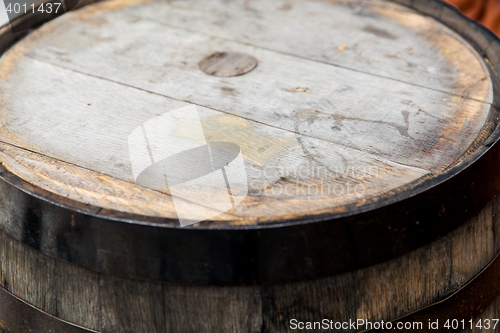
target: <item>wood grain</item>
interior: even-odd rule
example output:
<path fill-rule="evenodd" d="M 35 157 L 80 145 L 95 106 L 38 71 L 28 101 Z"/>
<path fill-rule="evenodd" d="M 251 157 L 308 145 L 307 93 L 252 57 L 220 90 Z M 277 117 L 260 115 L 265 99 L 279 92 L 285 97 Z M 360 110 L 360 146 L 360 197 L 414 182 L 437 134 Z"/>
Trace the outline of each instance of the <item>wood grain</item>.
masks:
<path fill-rule="evenodd" d="M 489 262 L 500 246 L 492 241 L 498 237 L 495 230 L 499 230 L 500 199 L 498 195 L 476 216 L 455 231 L 433 243 L 395 259 L 367 268 L 327 278 L 281 285 L 224 287 L 206 287 L 182 286 L 130 280 L 102 275 L 52 259 L 0 232 L 1 282 L 4 287 L 29 303 L 62 319 L 107 333 L 140 332 L 162 333 L 219 331 L 224 332 L 292 332 L 288 321 L 293 318 L 304 321 L 315 321 L 326 318 L 338 321 L 351 319 L 390 320 L 407 314 L 446 297 L 461 287 Z M 483 313 L 481 318 L 498 318 L 499 300 Z"/>
<path fill-rule="evenodd" d="M 23 68 L 48 73 L 34 85 L 50 83 L 52 94 L 30 95 L 31 86 L 23 85 L 23 89 L 10 90 L 11 100 L 22 102 L 10 121 L 30 126 L 25 135 L 6 129 L 0 133 L 1 139 L 26 148 L 29 152 L 5 145 L 3 157 L 4 165 L 22 178 L 43 188 L 83 202 L 106 208 L 152 216 L 175 217 L 168 189 L 165 194 L 140 188 L 133 181 L 127 146 L 127 135 L 140 123 L 161 113 L 163 108 L 175 109 L 188 104 L 132 88 L 76 73 L 27 58 L 24 62 Z M 320 212 L 332 207 L 353 203 L 364 197 L 378 195 L 426 175 L 428 171 L 419 168 L 403 165 L 382 157 L 376 157 L 347 147 L 283 130 L 207 108 L 198 108 L 207 141 L 232 141 L 241 147 L 245 159 L 250 193 L 254 194 L 230 212 L 217 217 L 218 221 L 243 220 L 249 221 L 306 212 Z M 51 117 L 32 112 L 32 103 L 52 104 Z M 67 110 L 75 107 L 81 110 L 81 115 L 70 122 L 60 123 L 60 118 L 69 120 Z M 189 135 L 190 129 L 179 119 L 180 130 Z M 76 90 L 63 83 L 68 77 L 72 78 Z M 121 116 L 116 118 L 110 110 L 120 110 Z M 51 142 L 44 140 L 51 135 L 60 138 Z M 5 103 L 6 114 L 14 108 Z M 49 135 L 42 128 L 52 128 Z M 357 194 L 354 187 L 361 183 Z M 122 109 L 125 99 L 129 105 Z M 269 204 L 280 201 L 281 205 Z M 39 121 L 48 122 L 41 126 Z M 94 89 L 103 84 L 102 89 Z"/>
<path fill-rule="evenodd" d="M 2 264 L 2 286 L 23 300 L 29 300 L 30 304 L 41 309 L 45 309 L 46 313 L 57 314 L 57 295 L 56 290 L 57 286 L 54 272 L 55 268 L 55 262 L 48 257 L 39 255 L 36 251 L 24 251 L 25 246 L 2 233 L 2 251 L 0 252 Z"/>
<path fill-rule="evenodd" d="M 445 156 L 443 144 L 460 156 L 460 148 L 467 147 L 483 125 L 489 110 L 489 105 L 432 90 L 333 66 L 203 34 L 162 24 L 145 19 L 129 24 L 132 17 L 120 12 L 111 12 L 105 24 L 97 15 L 85 20 L 93 23 L 86 31 L 85 38 L 78 45 L 92 44 L 91 40 L 98 40 L 103 30 L 124 31 L 111 42 L 103 41 L 97 51 L 68 44 L 71 35 L 77 35 L 79 30 L 71 31 L 72 25 L 58 22 L 61 32 L 55 35 L 39 30 L 42 40 L 28 53 L 31 58 L 55 63 L 54 58 L 64 59 L 56 62 L 59 66 L 160 94 L 171 98 L 209 107 L 292 132 L 336 143 L 397 162 L 434 171 L 445 169 L 457 156 Z M 228 80 L 218 78 L 208 78 L 198 69 L 197 62 L 215 49 L 236 49 L 259 58 L 260 66 L 250 74 Z M 491 103 L 491 85 L 487 71 L 482 61 L 477 69 L 480 78 L 474 83 L 482 93 L 484 102 Z M 131 47 L 130 40 L 134 34 L 141 36 L 143 48 L 134 48 L 134 53 L 122 52 L 112 57 L 114 50 L 126 50 Z M 162 34 L 172 36 L 168 41 L 160 42 Z M 98 59 L 110 59 L 107 65 Z M 171 60 L 165 64 L 163 57 Z M 155 59 L 157 53 L 163 56 Z M 463 52 L 468 53 L 465 45 Z"/>
<path fill-rule="evenodd" d="M 375 320 L 386 320 L 390 318 L 398 318 L 408 313 L 413 309 L 420 308 L 437 301 L 450 292 L 450 262 L 455 261 L 450 250 L 452 240 L 448 238 L 430 245 L 423 249 L 419 249 L 413 255 L 401 257 L 381 265 L 376 265 L 366 269 L 358 271 L 356 275 L 356 301 L 358 302 L 356 318 L 371 318 Z M 467 263 L 463 269 L 470 273 L 470 268 Z M 457 286 L 463 285 L 465 281 L 461 281 Z M 374 284 L 376 280 L 380 281 Z"/>
<path fill-rule="evenodd" d="M 55 267 L 54 277 L 55 281 L 55 290 L 57 301 L 57 309 L 56 316 L 64 318 L 71 323 L 85 322 L 85 326 L 90 329 L 99 330 L 104 327 L 103 320 L 99 315 L 101 312 L 101 301 L 102 297 L 100 293 L 99 276 L 95 273 L 82 268 L 76 267 L 68 270 L 68 265 L 59 261 L 55 261 Z"/>
<path fill-rule="evenodd" d="M 121 332 L 125 333 L 146 332 L 155 332 L 162 333 L 167 332 L 165 324 L 165 314 L 164 310 L 165 306 L 162 291 L 162 286 L 158 284 L 145 283 L 129 281 L 101 275 L 100 280 L 101 308 L 103 319 L 103 332 Z"/>
<path fill-rule="evenodd" d="M 261 332 L 262 322 L 262 301 L 259 287 L 231 287 L 227 288 L 221 287 L 177 287 L 164 285 L 163 290 L 166 314 L 166 332 L 195 332 L 199 331 L 210 332 L 233 332 L 252 333 Z M 204 318 L 202 323 L 192 318 Z"/>
<path fill-rule="evenodd" d="M 357 0 L 335 2 L 287 0 L 270 3 L 259 0 L 225 2 L 216 0 L 158 1 L 106 1 L 73 12 L 34 31 L 0 58 L 0 155 L 1 165 L 35 186 L 94 207 L 94 215 L 102 209 L 149 216 L 176 218 L 169 190 L 154 190 L 135 185 L 127 150 L 127 136 L 135 127 L 161 114 L 195 103 L 207 142 L 236 142 L 244 155 L 250 194 L 242 204 L 214 219 L 212 226 L 258 223 L 327 212 L 346 213 L 346 204 L 362 204 L 372 198 L 440 173 L 470 150 L 488 118 L 493 97 L 490 77 L 482 57 L 460 36 L 429 17 L 390 2 Z M 371 267 L 317 280 L 267 286 L 205 287 L 183 286 L 131 280 L 103 275 L 56 260 L 38 252 L 48 245 L 36 239 L 23 239 L 20 218 L 35 222 L 38 208 L 29 205 L 30 195 L 20 191 L 9 197 L 3 197 L 0 183 L 0 217 L 7 229 L 0 232 L 0 281 L 3 287 L 36 307 L 62 319 L 106 333 L 231 332 L 292 332 L 288 320 L 314 321 L 325 318 L 341 321 L 352 319 L 392 320 L 442 299 L 464 285 L 500 251 L 500 197 L 496 197 L 477 215 L 452 233 L 403 256 Z M 199 67 L 200 61 L 214 52 L 239 52 L 258 58 L 258 67 L 248 65 L 243 76 L 222 77 L 235 72 L 237 66 L 207 70 L 216 76 L 207 76 Z M 173 120 L 184 139 L 197 142 L 191 126 L 180 117 Z M 499 318 L 500 298 L 483 313 L 480 318 Z M 433 8 L 421 7 L 424 12 L 453 21 L 450 12 L 433 13 Z M 49 241 L 54 231 L 49 226 L 42 231 Z M 192 192 L 182 198 L 188 202 L 201 194 Z M 211 208 L 198 206 L 197 213 Z M 362 185 L 361 193 L 352 189 Z M 25 245 L 10 236 L 25 240 Z"/>
<path fill-rule="evenodd" d="M 218 1 L 152 2 L 114 0 L 82 8 L 45 25 L 18 43 L 0 59 L 1 125 L 0 140 L 6 144 L 1 157 L 5 167 L 25 180 L 59 195 L 107 209 L 148 216 L 176 218 L 168 187 L 163 191 L 151 191 L 135 184 L 126 139 L 133 129 L 158 115 L 192 104 L 197 105 L 206 140 L 234 142 L 242 149 L 250 195 L 232 210 L 212 219 L 218 224 L 250 224 L 315 214 L 346 212 L 346 205 L 363 203 L 426 177 L 438 174 L 457 161 L 477 138 L 488 118 L 492 100 L 492 85 L 484 60 L 461 37 L 436 21 L 396 4 L 380 1 L 357 0 L 353 2 L 291 1 L 264 9 L 262 1 L 236 1 L 227 6 Z M 235 52 L 255 57 L 260 64 L 245 75 L 230 77 L 207 76 L 199 67 L 200 61 L 215 52 Z M 185 139 L 195 141 L 188 124 L 181 118 L 174 120 Z M 199 196 L 218 197 L 214 193 L 184 193 L 183 201 L 193 203 Z M 199 206 L 193 213 L 193 220 L 200 216 L 211 208 Z M 289 34 L 298 27 L 302 33 Z"/>
<path fill-rule="evenodd" d="M 180 27 L 281 52 L 395 79 L 448 92 L 455 92 L 458 86 L 452 83 L 459 72 L 457 66 L 465 70 L 464 80 L 476 77 L 475 70 L 481 68 L 481 60 L 472 52 L 453 54 L 452 48 L 462 49 L 463 40 L 449 29 L 435 22 L 432 18 L 424 16 L 408 8 L 387 1 L 310 1 L 290 0 L 276 1 L 271 5 L 261 0 L 243 1 L 234 1 L 228 4 L 215 0 L 208 1 L 192 0 L 190 1 L 172 1 L 167 5 L 160 2 L 152 2 L 146 6 L 131 7 L 128 12 L 138 16 L 150 18 L 172 26 Z M 460 60 L 458 64 L 443 59 L 443 53 Z M 447 45 L 432 42 L 434 35 Z M 460 89 L 468 89 L 470 85 L 463 81 Z M 432 9 L 427 8 L 426 12 L 432 13 Z"/>

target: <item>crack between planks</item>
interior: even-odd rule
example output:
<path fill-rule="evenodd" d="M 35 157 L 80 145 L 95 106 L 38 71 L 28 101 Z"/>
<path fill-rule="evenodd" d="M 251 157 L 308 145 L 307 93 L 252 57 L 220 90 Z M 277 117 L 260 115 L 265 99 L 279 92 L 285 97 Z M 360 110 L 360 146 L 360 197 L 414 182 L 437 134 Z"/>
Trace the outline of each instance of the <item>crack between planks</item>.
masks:
<path fill-rule="evenodd" d="M 354 68 L 340 65 L 316 59 L 310 59 L 300 55 L 277 50 L 262 46 L 254 45 L 254 44 L 213 34 L 202 32 L 184 27 L 169 24 L 152 18 L 127 13 L 125 14 L 132 17 L 157 23 L 161 25 L 175 29 L 186 31 L 220 39 L 226 41 L 232 42 L 252 47 L 258 49 L 277 53 L 299 59 L 323 64 L 329 66 L 331 66 L 371 76 L 385 79 L 406 84 L 413 86 L 438 92 L 453 96 L 490 105 L 494 102 L 489 102 L 474 98 L 426 86 L 378 74 L 368 72 Z M 474 49 L 473 51 L 477 53 Z"/>
<path fill-rule="evenodd" d="M 417 166 L 408 165 L 401 162 L 383 158 L 368 152 L 346 145 L 337 142 L 333 142 L 325 139 L 301 133 L 269 124 L 253 119 L 245 117 L 212 107 L 186 100 L 173 97 L 156 92 L 153 92 L 143 88 L 137 87 L 132 85 L 96 75 L 71 68 L 70 68 L 44 60 L 38 59 L 30 55 L 25 55 L 34 60 L 56 67 L 86 76 L 91 77 L 141 91 L 173 100 L 183 102 L 202 107 L 218 112 L 237 117 L 255 123 L 280 130 L 297 135 L 301 137 L 306 137 L 324 142 L 336 146 L 349 149 L 370 156 L 375 160 L 384 163 L 390 162 L 400 166 L 417 170 L 427 173 L 431 173 L 431 171 Z"/>

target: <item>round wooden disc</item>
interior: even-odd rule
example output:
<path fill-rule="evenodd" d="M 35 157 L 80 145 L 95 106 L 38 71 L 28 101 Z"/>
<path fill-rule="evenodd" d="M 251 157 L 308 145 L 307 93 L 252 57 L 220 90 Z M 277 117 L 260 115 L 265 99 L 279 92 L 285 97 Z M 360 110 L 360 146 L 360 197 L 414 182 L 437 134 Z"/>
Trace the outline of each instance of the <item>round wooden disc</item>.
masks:
<path fill-rule="evenodd" d="M 202 204 L 205 198 L 222 202 L 228 195 L 207 189 L 184 191 L 181 197 L 191 208 L 188 219 L 199 220 L 208 215 L 213 225 L 253 224 L 304 218 L 321 214 L 341 214 L 417 184 L 427 182 L 472 152 L 476 144 L 482 140 L 492 101 L 492 85 L 488 70 L 481 56 L 457 34 L 437 21 L 400 5 L 384 1 L 310 1 L 290 0 L 271 2 L 262 0 L 226 2 L 221 0 L 151 1 L 114 0 L 91 5 L 69 13 L 41 27 L 13 46 L 0 59 L 0 93 L 1 106 L 0 159 L 8 170 L 36 187 L 93 207 L 127 214 L 176 219 L 177 215 L 171 190 L 147 187 L 137 183 L 130 157 L 129 135 L 147 122 L 185 107 L 196 106 L 204 137 L 194 134 L 196 126 L 179 115 L 169 120 L 181 140 L 198 145 L 214 142 L 230 142 L 239 146 L 243 159 L 248 191 L 231 193 L 235 207 L 216 215 L 212 206 Z M 237 76 L 219 77 L 205 74 L 199 67 L 200 61 L 217 52 L 245 54 L 257 60 L 258 66 Z"/>
<path fill-rule="evenodd" d="M 215 52 L 202 60 L 199 65 L 201 70 L 210 75 L 225 77 L 235 76 L 245 74 L 254 69 L 257 65 L 257 60 L 250 55 L 232 52 Z"/>

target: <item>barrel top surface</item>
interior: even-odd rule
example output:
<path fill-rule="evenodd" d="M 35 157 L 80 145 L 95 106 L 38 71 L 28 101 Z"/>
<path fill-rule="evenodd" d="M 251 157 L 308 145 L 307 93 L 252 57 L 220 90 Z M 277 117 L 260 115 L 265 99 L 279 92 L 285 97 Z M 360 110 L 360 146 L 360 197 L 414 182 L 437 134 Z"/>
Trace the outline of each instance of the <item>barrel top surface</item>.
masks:
<path fill-rule="evenodd" d="M 202 201 L 223 202 L 227 193 L 189 187 L 178 196 L 192 207 L 187 218 L 195 220 L 210 215 L 209 221 L 197 225 L 248 225 L 295 219 L 322 214 L 340 214 L 434 178 L 469 154 L 482 139 L 493 99 L 492 82 L 484 60 L 462 37 L 434 19 L 398 4 L 385 1 L 236 0 L 141 1 L 113 0 L 84 6 L 42 26 L 14 45 L 0 59 L 0 158 L 5 168 L 34 186 L 97 209 L 135 215 L 176 219 L 177 215 L 171 187 L 159 188 L 138 183 L 131 152 L 134 145 L 130 138 L 134 130 L 145 132 L 164 121 L 176 133 L 179 144 L 231 143 L 238 146 L 244 166 L 226 182 L 243 182 L 247 190 L 232 189 L 233 208 L 217 215 Z M 163 148 L 147 142 L 151 160 Z M 194 109 L 198 123 L 187 119 Z M 196 163 L 183 165 L 188 174 Z"/>

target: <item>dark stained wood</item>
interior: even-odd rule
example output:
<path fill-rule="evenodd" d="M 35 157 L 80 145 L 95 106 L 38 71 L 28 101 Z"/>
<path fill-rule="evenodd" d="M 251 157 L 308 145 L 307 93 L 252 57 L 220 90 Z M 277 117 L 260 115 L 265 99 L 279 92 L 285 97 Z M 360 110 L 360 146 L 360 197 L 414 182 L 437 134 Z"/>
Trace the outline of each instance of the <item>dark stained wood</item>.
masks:
<path fill-rule="evenodd" d="M 166 332 L 199 331 L 210 332 L 214 331 L 227 333 L 234 332 L 250 333 L 260 332 L 263 324 L 263 303 L 260 287 L 230 287 L 226 288 L 216 287 L 176 287 L 163 285 L 163 295 L 165 302 Z M 203 322 L 191 319 L 204 317 Z"/>
<path fill-rule="evenodd" d="M 293 332 L 289 327 L 289 320 L 294 318 L 306 321 L 315 321 L 325 318 L 341 321 L 357 318 L 387 321 L 407 314 L 439 300 L 457 290 L 467 282 L 492 259 L 492 254 L 500 250 L 500 243 L 494 243 L 500 223 L 500 197 L 496 197 L 479 215 L 442 239 L 399 258 L 367 268 L 327 278 L 282 285 L 225 287 L 206 287 L 182 286 L 130 280 L 98 274 L 48 257 L 0 232 L 1 274 L 2 286 L 31 304 L 53 315 L 70 322 L 107 333 L 138 332 L 148 332 L 155 333 L 216 331 L 225 332 Z M 495 304 L 481 316 L 493 316 Z"/>
<path fill-rule="evenodd" d="M 134 282 L 106 276 L 101 276 L 99 285 L 101 300 L 101 304 L 100 309 L 102 313 L 103 332 L 122 332 L 126 333 L 141 332 L 154 332 L 163 333 L 167 332 L 165 321 L 166 321 L 165 304 L 162 292 L 162 286 L 159 284 L 152 284 L 144 282 Z"/>
<path fill-rule="evenodd" d="M 100 293 L 102 293 L 100 284 L 99 275 L 82 268 L 74 267 L 68 271 L 67 265 L 59 261 L 54 261 L 55 265 L 54 276 L 55 282 L 55 291 L 57 302 L 57 316 L 66 318 L 70 323 L 85 322 L 85 327 L 91 329 L 100 330 L 105 326 L 103 317 L 98 315 L 102 310 L 102 297 Z M 81 306 L 83 302 L 86 306 Z"/>

